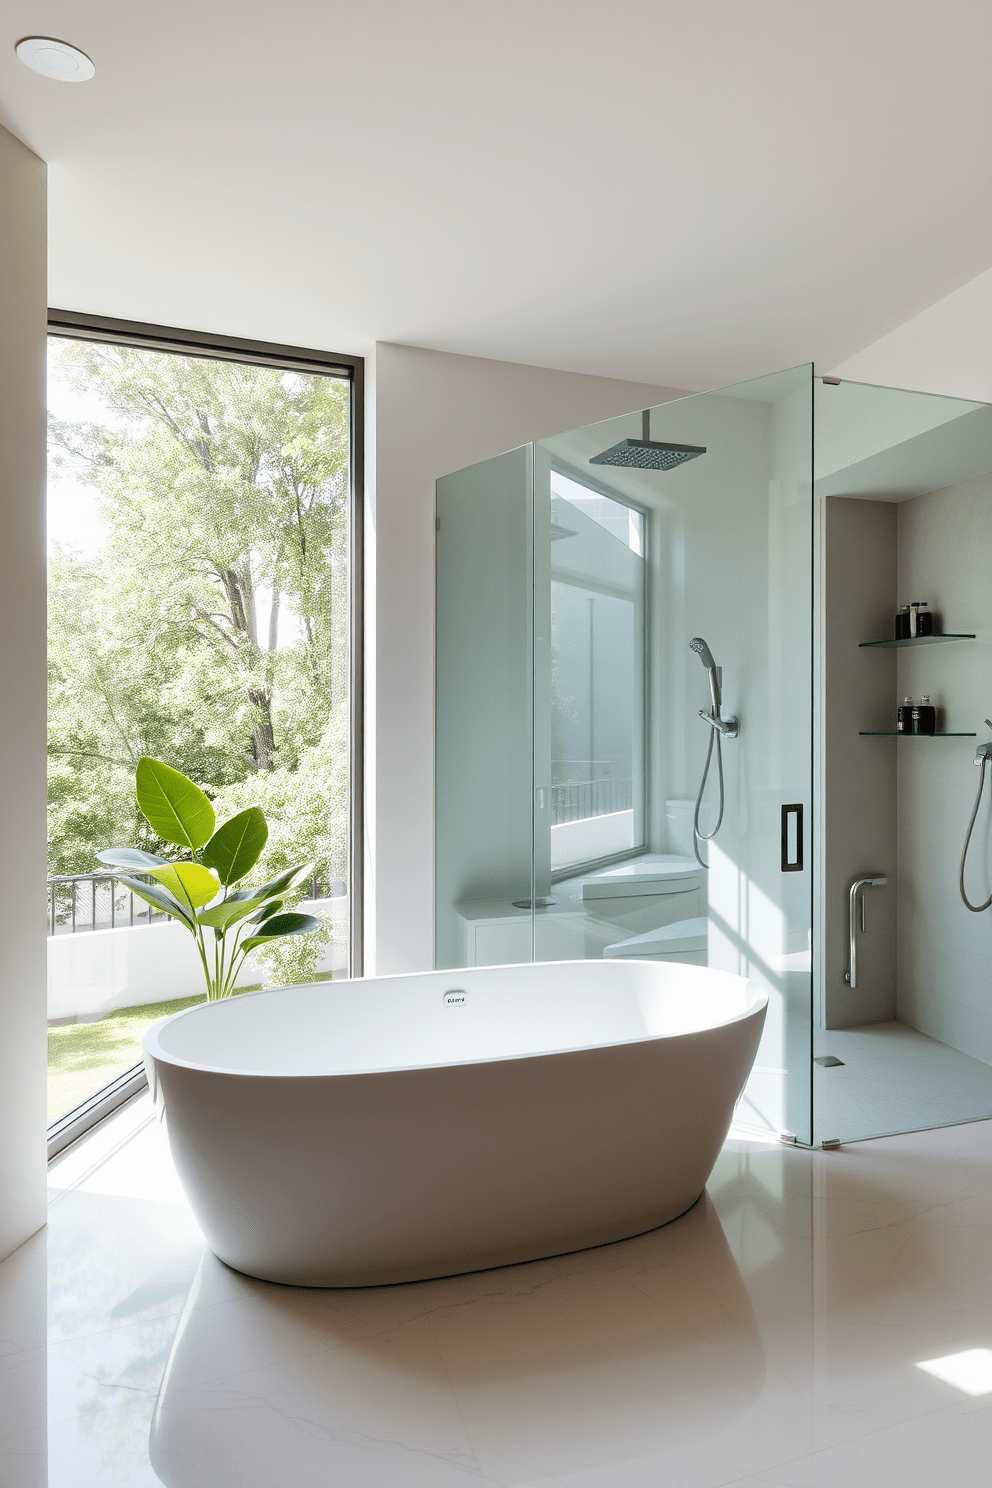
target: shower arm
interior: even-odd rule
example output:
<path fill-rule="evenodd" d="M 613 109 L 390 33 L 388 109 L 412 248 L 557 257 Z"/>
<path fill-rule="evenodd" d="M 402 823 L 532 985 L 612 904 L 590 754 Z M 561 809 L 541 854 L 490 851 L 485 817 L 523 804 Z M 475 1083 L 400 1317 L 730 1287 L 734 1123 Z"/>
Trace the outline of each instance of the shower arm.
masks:
<path fill-rule="evenodd" d="M 857 942 L 859 919 L 859 898 L 860 900 L 860 932 L 865 933 L 865 889 L 871 886 L 885 886 L 888 881 L 886 877 L 878 875 L 859 878 L 854 880 L 851 886 L 849 896 L 849 944 L 850 968 L 845 974 L 845 980 L 853 989 L 857 987 Z"/>

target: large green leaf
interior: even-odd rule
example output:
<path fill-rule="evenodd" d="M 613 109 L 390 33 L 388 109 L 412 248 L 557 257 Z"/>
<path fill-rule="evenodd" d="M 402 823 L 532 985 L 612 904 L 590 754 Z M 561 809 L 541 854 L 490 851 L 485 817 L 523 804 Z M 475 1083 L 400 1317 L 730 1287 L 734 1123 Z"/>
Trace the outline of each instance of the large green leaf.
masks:
<path fill-rule="evenodd" d="M 252 923 L 261 923 L 278 913 L 283 907 L 285 900 L 281 898 L 276 898 L 265 903 L 252 918 Z"/>
<path fill-rule="evenodd" d="M 138 896 L 156 908 L 183 922 L 188 928 L 193 929 L 192 914 L 169 893 L 156 885 L 150 885 L 140 880 L 121 874 L 116 876 L 118 880 Z"/>
<path fill-rule="evenodd" d="M 141 757 L 136 768 L 136 797 L 139 808 L 155 832 L 166 841 L 194 850 L 204 846 L 212 836 L 215 826 L 215 813 L 207 796 L 186 776 L 162 762 L 148 757 Z"/>
<path fill-rule="evenodd" d="M 181 862 L 150 870 L 150 874 L 170 892 L 178 902 L 196 909 L 211 902 L 217 896 L 220 887 L 216 878 L 208 869 L 197 863 Z"/>
<path fill-rule="evenodd" d="M 260 807 L 252 806 L 240 812 L 225 823 L 216 831 L 204 848 L 203 863 L 216 870 L 222 884 L 227 885 L 237 882 L 254 867 L 267 841 L 268 830 L 264 814 Z"/>
<path fill-rule="evenodd" d="M 291 912 L 277 915 L 264 922 L 262 933 L 246 939 L 242 944 L 242 949 L 248 951 L 254 947 L 286 936 L 309 933 L 320 928 L 320 920 L 313 916 Z"/>
<path fill-rule="evenodd" d="M 138 849 L 124 847 L 102 850 L 96 854 L 98 860 L 112 866 L 135 870 L 150 869 L 164 864 L 166 860 L 155 854 Z"/>
<path fill-rule="evenodd" d="M 257 897 L 245 900 L 236 900 L 230 897 L 222 903 L 211 908 L 200 910 L 196 917 L 199 923 L 213 929 L 223 931 L 239 920 L 252 914 L 259 904 L 260 900 Z"/>
<path fill-rule="evenodd" d="M 313 876 L 317 864 L 311 863 L 298 867 L 285 870 L 274 878 L 256 890 L 252 891 L 255 896 L 268 898 L 275 894 L 283 894 L 293 891 Z"/>

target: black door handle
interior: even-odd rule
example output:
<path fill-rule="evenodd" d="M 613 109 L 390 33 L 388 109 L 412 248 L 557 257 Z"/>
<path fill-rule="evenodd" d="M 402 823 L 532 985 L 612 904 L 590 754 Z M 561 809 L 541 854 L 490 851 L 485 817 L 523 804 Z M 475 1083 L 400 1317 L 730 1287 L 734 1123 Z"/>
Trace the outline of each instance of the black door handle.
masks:
<path fill-rule="evenodd" d="M 803 803 L 794 803 L 781 806 L 781 872 L 803 872 Z M 790 817 L 795 815 L 795 859 L 790 861 L 789 835 Z"/>

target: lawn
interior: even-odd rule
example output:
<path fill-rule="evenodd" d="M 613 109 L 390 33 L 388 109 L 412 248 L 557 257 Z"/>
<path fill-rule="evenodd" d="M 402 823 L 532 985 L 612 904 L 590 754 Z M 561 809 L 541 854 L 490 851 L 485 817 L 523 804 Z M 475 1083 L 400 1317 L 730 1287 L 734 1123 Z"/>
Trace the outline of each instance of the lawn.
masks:
<path fill-rule="evenodd" d="M 128 1007 L 113 1011 L 98 1021 L 53 1025 L 48 1028 L 48 1119 L 50 1123 L 86 1099 L 142 1059 L 141 1039 L 146 1029 L 158 1020 L 204 1000 L 202 995 L 172 1001 Z M 331 980 L 331 973 L 319 973 L 313 980 Z M 238 988 L 238 992 L 259 990 L 259 985 Z"/>
<path fill-rule="evenodd" d="M 202 995 L 171 1001 L 117 1009 L 98 1021 L 49 1026 L 48 1032 L 48 1121 L 53 1121 L 141 1060 L 141 1039 L 145 1030 L 157 1020 L 202 1001 Z"/>

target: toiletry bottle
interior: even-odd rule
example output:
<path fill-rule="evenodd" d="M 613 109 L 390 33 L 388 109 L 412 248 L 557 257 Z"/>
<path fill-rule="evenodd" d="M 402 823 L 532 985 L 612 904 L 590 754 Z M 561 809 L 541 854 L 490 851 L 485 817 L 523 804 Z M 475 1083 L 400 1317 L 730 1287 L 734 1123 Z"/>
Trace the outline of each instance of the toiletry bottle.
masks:
<path fill-rule="evenodd" d="M 918 727 L 915 731 L 920 734 L 933 735 L 936 730 L 936 708 L 931 704 L 929 695 L 924 695 L 914 711 L 918 714 Z"/>
<path fill-rule="evenodd" d="M 897 733 L 909 733 L 911 730 L 911 715 L 913 704 L 913 698 L 907 694 L 904 699 L 904 703 L 897 709 Z"/>
<path fill-rule="evenodd" d="M 929 602 L 923 601 L 917 604 L 917 636 L 928 636 L 934 634 L 934 618 L 932 613 L 927 607 Z"/>
<path fill-rule="evenodd" d="M 895 620 L 895 637 L 897 640 L 908 639 L 910 632 L 910 607 L 907 605 L 902 607 L 897 614 Z"/>
<path fill-rule="evenodd" d="M 909 621 L 909 634 L 910 638 L 916 638 L 918 631 L 919 602 L 911 602 L 909 609 L 910 620 Z"/>

